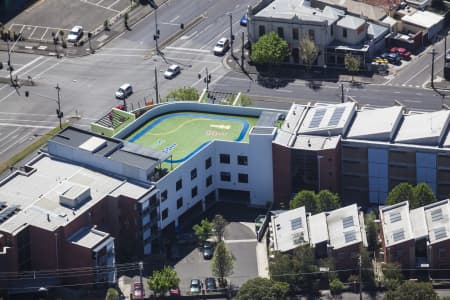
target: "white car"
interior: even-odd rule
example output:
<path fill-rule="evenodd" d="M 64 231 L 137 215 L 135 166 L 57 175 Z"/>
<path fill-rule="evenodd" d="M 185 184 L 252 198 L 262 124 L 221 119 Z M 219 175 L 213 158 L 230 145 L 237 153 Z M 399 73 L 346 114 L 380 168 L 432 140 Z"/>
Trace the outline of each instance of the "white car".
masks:
<path fill-rule="evenodd" d="M 67 39 L 68 42 L 75 43 L 79 41 L 83 35 L 83 27 L 81 26 L 74 26 L 69 33 Z"/>
<path fill-rule="evenodd" d="M 181 69 L 179 65 L 174 64 L 170 66 L 169 67 L 166 72 L 165 70 L 164 77 L 166 77 L 164 78 L 171 79 L 178 75 L 181 71 Z"/>
<path fill-rule="evenodd" d="M 218 41 L 213 50 L 215 55 L 221 55 L 225 54 L 229 47 L 229 39 L 224 37 Z"/>
<path fill-rule="evenodd" d="M 130 95 L 133 93 L 132 86 L 128 83 L 126 83 L 119 87 L 119 88 L 115 93 L 115 97 L 119 99 L 125 99 Z"/>

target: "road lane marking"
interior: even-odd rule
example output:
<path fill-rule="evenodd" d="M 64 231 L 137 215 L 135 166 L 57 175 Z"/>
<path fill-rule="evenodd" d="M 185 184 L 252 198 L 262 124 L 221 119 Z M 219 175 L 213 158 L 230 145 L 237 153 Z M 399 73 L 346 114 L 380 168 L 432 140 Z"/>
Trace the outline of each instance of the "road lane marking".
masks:
<path fill-rule="evenodd" d="M 171 20 L 169 21 L 173 23 L 175 21 L 181 17 L 179 15 L 175 17 Z"/>
<path fill-rule="evenodd" d="M 19 72 L 23 69 L 29 66 L 42 59 L 43 58 L 44 58 L 43 56 L 39 56 L 35 58 L 35 59 L 28 63 L 24 65 L 18 69 L 14 71 L 13 72 L 12 74 L 14 75 Z"/>
<path fill-rule="evenodd" d="M 41 62 L 28 70 L 24 70 L 26 71 L 21 73 L 23 74 L 20 75 L 25 75 L 29 73 L 37 68 L 42 65 L 46 63 L 52 59 L 53 58 L 49 57 L 47 58 L 42 62 Z"/>
<path fill-rule="evenodd" d="M 1 139 L 0 138 L 0 142 L 2 142 L 6 139 L 13 134 L 15 134 L 19 129 L 20 131 L 20 127 L 19 127 L 15 129 Z"/>
<path fill-rule="evenodd" d="M 52 66 L 51 66 L 40 73 L 34 76 L 37 79 L 39 79 L 41 75 L 45 74 L 47 72 L 60 64 L 65 60 L 63 58 L 62 60 L 56 63 Z"/>
<path fill-rule="evenodd" d="M 213 53 L 209 50 L 200 49 L 192 48 L 175 47 L 166 47 L 165 49 L 177 51 L 188 51 L 202 53 Z"/>
<path fill-rule="evenodd" d="M 33 125 L 24 124 L 6 123 L 0 123 L 0 126 L 11 127 L 19 127 L 23 128 L 23 127 L 27 128 L 31 128 L 48 129 L 53 129 L 56 127 L 54 126 Z"/>

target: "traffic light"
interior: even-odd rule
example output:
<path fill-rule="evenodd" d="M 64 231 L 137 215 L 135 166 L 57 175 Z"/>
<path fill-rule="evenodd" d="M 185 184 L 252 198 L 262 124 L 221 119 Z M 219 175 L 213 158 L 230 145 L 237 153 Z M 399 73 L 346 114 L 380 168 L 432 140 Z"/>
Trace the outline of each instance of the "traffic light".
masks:
<path fill-rule="evenodd" d="M 184 28 L 184 24 L 182 22 L 180 25 L 180 29 L 183 30 Z"/>

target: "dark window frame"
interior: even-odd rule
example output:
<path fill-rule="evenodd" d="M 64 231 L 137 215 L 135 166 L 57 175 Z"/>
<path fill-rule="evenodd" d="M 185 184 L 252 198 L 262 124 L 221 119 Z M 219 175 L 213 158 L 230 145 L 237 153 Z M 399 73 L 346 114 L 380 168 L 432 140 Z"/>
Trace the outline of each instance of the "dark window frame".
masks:
<path fill-rule="evenodd" d="M 231 174 L 230 172 L 222 171 L 221 173 L 220 171 L 220 175 L 221 181 L 228 182 L 232 181 L 231 180 Z"/>

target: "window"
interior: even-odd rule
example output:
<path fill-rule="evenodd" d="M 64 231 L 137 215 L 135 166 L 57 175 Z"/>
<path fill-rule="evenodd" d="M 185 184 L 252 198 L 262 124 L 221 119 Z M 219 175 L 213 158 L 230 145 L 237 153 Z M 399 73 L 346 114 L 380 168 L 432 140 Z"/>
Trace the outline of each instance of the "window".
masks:
<path fill-rule="evenodd" d="M 168 208 L 167 208 L 163 210 L 162 213 L 162 220 L 165 220 L 168 216 Z"/>
<path fill-rule="evenodd" d="M 209 169 L 210 168 L 212 164 L 212 160 L 210 156 L 209 158 L 205 160 L 205 169 Z"/>
<path fill-rule="evenodd" d="M 345 28 L 343 28 L 343 37 L 346 38 L 347 36 L 347 29 Z"/>
<path fill-rule="evenodd" d="M 333 36 L 334 34 L 334 28 L 332 25 L 330 28 L 330 35 Z"/>
<path fill-rule="evenodd" d="M 446 256 L 446 248 L 442 247 L 438 249 L 438 254 L 439 258 L 445 258 Z"/>
<path fill-rule="evenodd" d="M 193 189 L 192 187 L 191 193 L 191 197 L 193 198 L 196 197 L 198 193 L 198 189 L 196 185 Z"/>
<path fill-rule="evenodd" d="M 248 158 L 247 156 L 239 155 L 238 154 L 237 160 L 239 165 L 248 165 Z"/>
<path fill-rule="evenodd" d="M 209 187 L 212 183 L 212 175 L 209 175 L 206 179 L 206 187 Z"/>
<path fill-rule="evenodd" d="M 181 196 L 178 200 L 177 198 L 177 209 L 181 208 L 183 205 L 183 199 Z"/>
<path fill-rule="evenodd" d="M 259 35 L 260 37 L 264 35 L 265 33 L 265 26 L 263 25 L 259 25 Z"/>
<path fill-rule="evenodd" d="M 229 164 L 230 162 L 230 155 L 228 154 L 220 154 L 220 163 L 225 164 Z"/>
<path fill-rule="evenodd" d="M 292 30 L 292 34 L 293 40 L 298 40 L 299 38 L 299 33 L 298 28 L 293 28 Z"/>
<path fill-rule="evenodd" d="M 220 175 L 222 181 L 226 181 L 227 182 L 231 181 L 231 177 L 230 172 L 221 172 Z"/>
<path fill-rule="evenodd" d="M 277 34 L 278 32 L 279 37 L 284 38 L 284 31 L 282 27 L 278 27 L 277 30 Z"/>
<path fill-rule="evenodd" d="M 162 192 L 161 191 L 160 199 L 161 197 L 161 202 L 163 202 L 167 200 L 168 194 L 167 190 L 166 190 Z"/>
<path fill-rule="evenodd" d="M 176 183 L 176 191 L 179 191 L 182 187 L 182 179 L 179 179 Z"/>
<path fill-rule="evenodd" d="M 191 170 L 191 180 L 195 179 L 197 176 L 197 169 L 195 168 Z"/>
<path fill-rule="evenodd" d="M 311 41 L 315 42 L 315 34 L 314 30 L 310 29 L 309 31 L 308 29 L 308 36 Z"/>
<path fill-rule="evenodd" d="M 238 182 L 241 183 L 248 183 L 248 174 L 239 173 L 238 176 Z"/>

